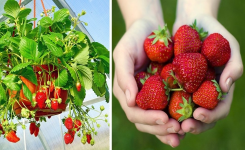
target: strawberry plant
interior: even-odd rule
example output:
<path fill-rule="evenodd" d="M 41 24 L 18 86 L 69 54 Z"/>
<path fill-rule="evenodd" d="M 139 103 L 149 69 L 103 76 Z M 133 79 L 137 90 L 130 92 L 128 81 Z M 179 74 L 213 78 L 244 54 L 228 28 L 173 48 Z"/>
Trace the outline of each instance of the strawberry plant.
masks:
<path fill-rule="evenodd" d="M 87 13 L 83 11 L 75 18 L 71 16 L 68 9 L 61 9 L 55 12 L 55 7 L 49 10 L 44 10 L 45 14 L 37 23 L 37 27 L 33 27 L 33 22 L 36 18 L 27 19 L 27 16 L 31 13 L 31 9 L 27 8 L 20 8 L 19 4 L 13 0 L 8 0 L 4 6 L 5 13 L 1 14 L 9 19 L 5 22 L 0 22 L 0 113 L 0 122 L 1 128 L 0 132 L 11 142 L 16 142 L 20 139 L 16 135 L 16 125 L 21 124 L 24 129 L 25 125 L 20 123 L 13 123 L 13 119 L 27 118 L 31 123 L 30 130 L 31 134 L 38 135 L 40 122 L 47 120 L 43 117 L 49 117 L 62 113 L 68 106 L 69 110 L 68 117 L 73 125 L 70 128 L 74 131 L 71 137 L 74 139 L 75 133 L 80 136 L 86 137 L 89 132 L 94 137 L 97 133 L 94 127 L 99 125 L 95 119 L 101 119 L 107 122 L 106 115 L 102 114 L 102 110 L 96 110 L 83 105 L 83 101 L 86 95 L 86 90 L 93 89 L 94 93 L 99 97 L 105 96 L 106 101 L 109 102 L 109 91 L 106 79 L 109 75 L 109 51 L 101 44 L 97 42 L 91 42 L 85 33 L 75 30 L 76 26 L 80 23 L 88 24 L 78 19 Z M 88 115 L 89 110 L 94 110 L 100 113 L 94 119 Z M 68 142 L 72 143 L 73 139 Z M 66 132 L 65 137 L 68 137 Z"/>

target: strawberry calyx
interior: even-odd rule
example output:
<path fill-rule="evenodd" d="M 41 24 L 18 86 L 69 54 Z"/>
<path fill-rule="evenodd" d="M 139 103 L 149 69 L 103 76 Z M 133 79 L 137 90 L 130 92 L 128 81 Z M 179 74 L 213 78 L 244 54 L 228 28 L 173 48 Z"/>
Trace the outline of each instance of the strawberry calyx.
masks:
<path fill-rule="evenodd" d="M 140 79 L 141 84 L 144 85 L 145 81 L 151 76 L 147 74 L 146 73 L 145 77 Z"/>
<path fill-rule="evenodd" d="M 219 85 L 216 80 L 210 80 L 214 83 L 214 87 L 215 86 L 217 91 L 219 94 L 217 99 L 219 100 L 223 100 L 225 98 L 222 98 L 222 96 L 228 94 L 223 92 L 222 91 Z"/>
<path fill-rule="evenodd" d="M 208 34 L 208 32 L 204 32 L 202 27 L 200 30 L 196 25 L 196 19 L 195 19 L 193 24 L 189 26 L 194 29 L 198 32 L 198 33 L 201 40 L 203 40 Z"/>
<path fill-rule="evenodd" d="M 172 42 L 171 38 L 169 37 L 171 37 L 168 32 L 167 25 L 166 23 L 163 27 L 162 29 L 159 25 L 158 30 L 153 31 L 154 34 L 149 36 L 148 38 L 152 39 L 154 38 L 153 42 L 152 43 L 153 46 L 158 40 L 164 42 L 165 46 L 168 47 L 168 40 Z"/>
<path fill-rule="evenodd" d="M 183 97 L 182 96 L 183 103 L 179 103 L 179 106 L 182 108 L 176 111 L 176 112 L 182 115 L 178 120 L 180 122 L 181 122 L 186 119 L 191 117 L 192 115 L 194 104 L 193 104 L 190 96 L 188 103 L 187 100 Z"/>
<path fill-rule="evenodd" d="M 170 74 L 174 79 L 173 84 L 179 84 L 177 85 L 181 88 L 178 89 L 183 89 L 181 90 L 185 91 L 181 84 L 179 83 L 175 75 L 174 74 L 173 70 L 171 70 Z M 176 89 L 177 90 L 171 89 L 171 91 L 180 91 Z"/>

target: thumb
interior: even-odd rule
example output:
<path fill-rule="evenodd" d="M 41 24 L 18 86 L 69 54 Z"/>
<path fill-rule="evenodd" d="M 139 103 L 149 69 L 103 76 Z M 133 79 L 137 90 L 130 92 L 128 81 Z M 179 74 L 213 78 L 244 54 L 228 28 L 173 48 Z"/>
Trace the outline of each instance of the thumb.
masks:
<path fill-rule="evenodd" d="M 240 78 L 243 73 L 243 66 L 242 61 L 239 50 L 239 45 L 235 47 L 237 48 L 233 48 L 231 45 L 232 52 L 231 53 L 231 57 L 229 61 L 227 63 L 221 75 L 219 83 L 223 92 L 228 92 L 232 84 L 239 78 Z"/>
<path fill-rule="evenodd" d="M 115 64 L 115 73 L 117 77 L 117 81 L 119 86 L 124 93 L 127 101 L 127 105 L 130 106 L 135 106 L 135 102 L 136 94 L 138 93 L 138 89 L 137 84 L 134 77 L 134 60 L 131 59 L 134 59 L 130 54 L 119 48 L 115 49 L 115 50 L 113 55 Z"/>

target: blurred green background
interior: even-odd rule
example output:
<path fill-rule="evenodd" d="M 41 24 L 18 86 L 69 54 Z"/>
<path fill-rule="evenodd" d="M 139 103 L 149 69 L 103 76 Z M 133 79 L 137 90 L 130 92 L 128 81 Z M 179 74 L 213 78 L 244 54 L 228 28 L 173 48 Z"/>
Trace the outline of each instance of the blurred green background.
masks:
<path fill-rule="evenodd" d="M 214 128 L 198 135 L 187 134 L 185 138 L 181 142 L 179 146 L 174 149 L 179 150 L 244 150 L 245 134 L 245 119 L 243 118 L 245 113 L 245 76 L 243 75 L 240 79 L 236 81 L 236 86 L 232 105 L 228 117 L 218 122 Z M 115 150 L 155 150 L 162 149 L 167 150 L 172 148 L 162 143 L 153 135 L 139 132 L 136 128 L 135 125 L 128 121 L 125 114 L 121 108 L 117 100 L 113 94 L 112 109 L 112 148 Z M 245 50 L 244 52 L 245 44 L 245 0 L 222 0 L 219 9 L 218 19 L 223 26 L 232 34 L 233 34 L 240 44 L 241 56 L 245 62 Z M 120 11 L 116 0 L 112 0 L 112 48 L 114 49 L 117 43 L 125 32 L 125 26 L 122 15 Z M 177 0 L 161 0 L 165 21 L 168 25 L 170 31 L 172 31 L 172 27 L 175 19 Z M 113 78 L 114 76 L 114 62 L 113 64 Z"/>

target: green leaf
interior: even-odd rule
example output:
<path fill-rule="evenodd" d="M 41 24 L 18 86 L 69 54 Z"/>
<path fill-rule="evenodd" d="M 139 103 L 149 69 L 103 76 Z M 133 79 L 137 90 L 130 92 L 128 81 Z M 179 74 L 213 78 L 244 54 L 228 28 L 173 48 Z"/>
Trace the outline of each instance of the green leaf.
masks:
<path fill-rule="evenodd" d="M 55 80 L 55 86 L 57 86 L 62 87 L 66 85 L 68 80 L 68 73 L 66 69 L 63 69 L 59 74 L 58 78 Z"/>
<path fill-rule="evenodd" d="M 66 20 L 69 16 L 69 10 L 64 8 L 65 9 L 61 9 L 54 13 L 54 17 L 53 21 L 56 22 L 62 22 Z"/>
<path fill-rule="evenodd" d="M 74 69 L 75 68 L 73 68 L 68 65 L 66 66 L 69 71 L 69 72 L 71 75 L 71 77 L 75 80 L 73 81 L 77 81 L 77 78 L 76 73 Z"/>
<path fill-rule="evenodd" d="M 30 90 L 29 89 L 26 84 L 23 84 L 23 92 L 25 96 L 28 100 L 32 101 L 32 94 Z"/>
<path fill-rule="evenodd" d="M 2 15 L 9 18 L 13 20 L 14 20 L 16 19 L 12 16 L 8 14 L 4 13 Z"/>
<path fill-rule="evenodd" d="M 26 8 L 22 10 L 21 10 L 18 15 L 19 18 L 24 18 L 28 16 L 30 14 L 31 10 L 30 8 Z"/>
<path fill-rule="evenodd" d="M 50 41 L 51 39 L 53 43 L 54 42 L 56 44 L 60 46 L 63 46 L 64 45 L 62 41 L 63 41 L 63 35 L 61 33 L 57 33 L 51 32 L 49 37 Z"/>
<path fill-rule="evenodd" d="M 100 97 L 104 96 L 106 92 L 106 90 L 105 86 L 99 87 L 97 87 L 93 82 L 92 88 L 95 94 Z"/>
<path fill-rule="evenodd" d="M 19 77 L 13 74 L 10 74 L 8 75 L 3 79 L 3 83 L 7 86 L 8 89 L 15 91 L 20 91 L 21 89 L 21 84 L 16 83 L 21 79 L 17 78 Z"/>
<path fill-rule="evenodd" d="M 73 86 L 74 100 L 75 105 L 79 107 L 81 107 L 83 103 L 84 97 L 85 99 L 86 93 L 84 87 L 81 87 L 81 91 L 79 93 L 77 90 L 75 86 Z"/>
<path fill-rule="evenodd" d="M 43 27 L 47 28 L 53 24 L 51 23 L 53 23 L 51 18 L 47 16 L 43 17 L 40 21 L 40 25 Z"/>
<path fill-rule="evenodd" d="M 98 55 L 103 55 L 107 57 L 108 59 L 109 57 L 109 51 L 101 44 L 97 42 L 93 42 L 92 45 L 93 46 L 95 50 Z"/>
<path fill-rule="evenodd" d="M 23 63 L 19 64 L 13 68 L 10 72 L 11 73 L 18 71 L 24 68 L 25 68 L 31 64 L 31 62 L 26 62 L 28 63 Z"/>
<path fill-rule="evenodd" d="M 28 59 L 29 59 L 36 61 L 34 60 L 38 59 L 38 54 L 37 43 L 33 40 L 29 39 L 25 37 L 22 37 L 20 43 L 20 52 L 22 55 L 24 57 Z"/>
<path fill-rule="evenodd" d="M 110 98 L 109 90 L 107 86 L 107 83 L 106 85 L 106 93 L 105 94 L 106 102 L 109 103 L 109 96 Z"/>
<path fill-rule="evenodd" d="M 4 10 L 6 14 L 13 16 L 15 19 L 17 17 L 20 11 L 20 7 L 17 1 L 12 1 L 8 0 L 5 4 L 4 6 Z"/>
<path fill-rule="evenodd" d="M 24 77 L 30 81 L 34 84 L 37 85 L 37 78 L 35 72 L 34 72 L 32 67 L 31 66 L 27 66 L 27 67 L 15 72 L 13 72 L 14 74 L 23 76 Z"/>
<path fill-rule="evenodd" d="M 92 72 L 91 71 L 88 67 L 80 65 L 76 67 L 78 68 L 78 69 L 81 73 L 83 77 L 84 85 L 86 90 L 88 90 L 92 88 Z"/>
<path fill-rule="evenodd" d="M 89 55 L 89 47 L 86 43 L 86 46 L 81 49 L 79 49 L 78 53 L 75 55 L 74 60 L 75 61 L 79 64 L 84 65 L 86 65 L 88 61 Z"/>
<path fill-rule="evenodd" d="M 6 102 L 7 99 L 6 95 L 6 91 L 3 87 L 1 83 L 0 85 L 0 104 L 4 104 L 2 103 Z"/>
<path fill-rule="evenodd" d="M 100 58 L 107 62 L 108 64 L 109 62 L 109 58 L 103 55 L 100 55 L 99 58 Z"/>
<path fill-rule="evenodd" d="M 93 76 L 94 82 L 96 86 L 101 87 L 105 84 L 105 76 L 102 74 L 96 71 L 95 71 Z"/>
<path fill-rule="evenodd" d="M 47 35 L 45 35 L 44 34 L 43 39 L 46 45 L 53 55 L 58 56 L 56 57 L 61 57 L 63 54 L 63 49 L 62 51 L 61 47 L 57 46 L 51 41 Z"/>
<path fill-rule="evenodd" d="M 77 43 L 78 43 L 82 42 L 85 38 L 85 34 L 84 33 L 79 31 L 75 31 L 75 34 L 79 35 L 78 36 L 78 38 Z"/>

